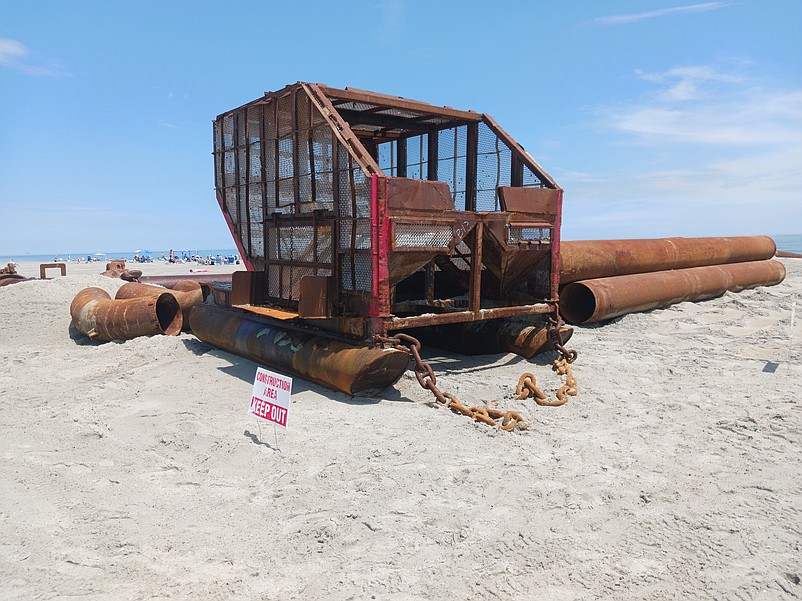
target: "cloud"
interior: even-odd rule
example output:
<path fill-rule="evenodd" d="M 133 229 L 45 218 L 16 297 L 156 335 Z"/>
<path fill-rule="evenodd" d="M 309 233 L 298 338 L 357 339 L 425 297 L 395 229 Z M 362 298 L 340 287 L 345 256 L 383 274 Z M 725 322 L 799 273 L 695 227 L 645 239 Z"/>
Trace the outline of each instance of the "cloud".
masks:
<path fill-rule="evenodd" d="M 0 38 L 0 64 L 4 65 L 13 63 L 20 58 L 25 56 L 29 51 L 25 46 L 16 40 Z"/>
<path fill-rule="evenodd" d="M 678 143 L 691 144 L 749 145 L 758 146 L 799 143 L 802 138 L 802 90 L 786 90 L 769 88 L 741 73 L 729 73 L 713 66 L 679 66 L 660 73 L 636 72 L 636 76 L 656 85 L 640 98 L 614 106 L 600 107 L 598 111 L 600 126 L 637 137 L 638 141 L 657 145 Z"/>
<path fill-rule="evenodd" d="M 663 72 L 652 73 L 636 70 L 635 75 L 640 79 L 652 82 L 670 84 L 667 88 L 659 92 L 659 98 L 666 101 L 679 100 L 692 100 L 704 96 L 709 88 L 728 83 L 739 83 L 743 81 L 743 77 L 739 74 L 727 73 L 710 66 L 678 66 Z"/>
<path fill-rule="evenodd" d="M 42 60 L 32 56 L 29 48 L 22 43 L 16 40 L 5 38 L 0 38 L 0 67 L 5 67 L 29 75 L 39 77 L 60 77 L 66 75 L 66 71 L 63 66 L 58 61 L 52 60 Z"/>
<path fill-rule="evenodd" d="M 802 99 L 802 89 L 783 89 L 759 76 L 751 76 L 739 68 L 732 72 L 715 65 L 677 66 L 660 73 L 637 73 L 638 77 L 652 86 L 640 96 L 616 105 L 597 107 L 596 130 L 610 140 L 608 154 L 618 158 L 594 173 L 568 173 L 559 180 L 567 192 L 569 214 L 565 219 L 568 237 L 654 236 L 673 235 L 732 235 L 758 232 L 772 234 L 797 233 L 802 219 Z"/>
<path fill-rule="evenodd" d="M 373 36 L 381 45 L 388 45 L 395 43 L 404 39 L 405 25 L 405 14 L 406 8 L 404 0 L 379 0 L 375 7 L 377 9 L 378 23 Z"/>
<path fill-rule="evenodd" d="M 656 10 L 647 12 L 622 15 L 604 16 L 595 19 L 595 22 L 604 25 L 615 25 L 631 23 L 648 19 L 659 18 L 679 14 L 683 14 L 705 12 L 720 9 L 731 5 L 733 3 L 727 2 L 709 2 L 698 4 L 681 6 Z"/>

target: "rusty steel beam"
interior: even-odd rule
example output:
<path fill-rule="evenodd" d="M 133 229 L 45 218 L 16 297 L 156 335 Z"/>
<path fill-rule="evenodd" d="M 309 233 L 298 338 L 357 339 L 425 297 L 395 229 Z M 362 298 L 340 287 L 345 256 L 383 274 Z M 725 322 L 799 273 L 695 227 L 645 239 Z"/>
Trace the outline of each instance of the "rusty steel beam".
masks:
<path fill-rule="evenodd" d="M 70 307 L 70 313 L 76 329 L 90 338 L 108 341 L 118 339 L 126 340 L 141 336 L 149 336 L 158 334 L 177 335 L 182 329 L 182 315 L 176 298 L 167 292 L 154 297 L 113 300 L 107 292 L 100 288 L 91 287 L 80 291 L 74 298 Z"/>
<path fill-rule="evenodd" d="M 562 241 L 560 249 L 560 285 L 572 282 L 589 279 L 722 264 L 764 260 L 772 258 L 777 250 L 774 241 L 768 236 L 751 236 L 745 237 L 691 238 L 678 238 L 623 240 Z"/>
<path fill-rule="evenodd" d="M 191 310 L 190 318 L 192 331 L 202 341 L 229 352 L 286 373 L 290 373 L 351 395 L 362 391 L 383 389 L 397 381 L 409 366 L 409 354 L 399 349 L 373 347 L 353 344 L 308 332 L 301 332 L 284 328 L 278 323 L 258 317 L 238 309 L 226 309 L 202 303 Z"/>
<path fill-rule="evenodd" d="M 646 311 L 680 302 L 702 300 L 718 296 L 727 291 L 738 291 L 759 286 L 767 286 L 780 283 L 785 278 L 785 268 L 781 262 L 774 260 L 765 260 L 638 274 L 586 280 L 565 285 L 560 294 L 560 311 L 566 321 L 577 324 L 602 321 L 633 312 Z"/>
<path fill-rule="evenodd" d="M 414 112 L 470 122 L 477 122 L 482 119 L 482 115 L 473 111 L 465 111 L 447 107 L 442 107 L 404 98 L 353 88 L 338 89 L 322 84 L 305 84 L 314 85 L 329 99 L 337 99 Z"/>
<path fill-rule="evenodd" d="M 11 274 L 0 274 L 0 286 L 3 286 L 31 280 L 36 278 L 29 278 L 16 273 Z"/>
<path fill-rule="evenodd" d="M 157 297 L 165 293 L 173 295 L 181 308 L 183 320 L 183 331 L 189 330 L 189 314 L 193 306 L 204 302 L 204 296 L 201 284 L 191 280 L 184 280 L 176 283 L 172 289 L 154 285 L 131 282 L 125 284 L 119 288 L 116 294 L 115 299 L 148 298 Z"/>
<path fill-rule="evenodd" d="M 226 282 L 230 283 L 232 280 L 232 273 L 222 273 L 218 274 L 208 273 L 191 273 L 193 274 L 152 276 L 142 276 L 138 278 L 138 282 L 146 284 L 154 284 L 166 287 L 171 288 L 181 281 L 191 280 L 202 284 L 206 284 L 214 282 Z"/>
<path fill-rule="evenodd" d="M 62 262 L 57 262 L 55 263 L 44 263 L 39 265 L 40 273 L 40 279 L 44 280 L 47 279 L 51 279 L 46 277 L 47 269 L 59 269 L 61 277 L 66 276 L 66 264 Z"/>
<path fill-rule="evenodd" d="M 458 352 L 465 355 L 478 355 L 504 353 L 514 353 L 528 359 L 551 348 L 545 320 L 536 324 L 513 318 L 445 325 L 416 329 L 413 334 L 425 344 Z M 571 338 L 574 329 L 563 327 L 560 331 L 560 340 L 563 345 Z"/>
<path fill-rule="evenodd" d="M 0 287 L 2 286 L 29 280 L 35 278 L 28 278 L 19 274 L 16 270 L 16 264 L 12 262 L 9 262 L 6 267 L 0 268 Z"/>
<path fill-rule="evenodd" d="M 551 313 L 554 309 L 554 305 L 550 303 L 539 303 L 537 304 L 497 307 L 472 311 L 459 311 L 437 314 L 428 314 L 406 317 L 391 317 L 385 321 L 387 331 L 395 331 L 404 329 L 456 323 L 461 323 L 494 319 Z"/>

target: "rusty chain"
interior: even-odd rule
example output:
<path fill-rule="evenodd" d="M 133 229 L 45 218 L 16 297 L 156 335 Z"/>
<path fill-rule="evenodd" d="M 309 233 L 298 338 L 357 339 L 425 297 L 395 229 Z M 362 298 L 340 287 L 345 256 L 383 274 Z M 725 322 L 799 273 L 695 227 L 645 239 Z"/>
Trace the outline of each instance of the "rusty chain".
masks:
<path fill-rule="evenodd" d="M 437 402 L 452 410 L 493 427 L 497 426 L 502 430 L 507 431 L 527 428 L 528 424 L 520 414 L 514 411 L 504 411 L 488 406 L 483 407 L 475 406 L 467 407 L 453 394 L 438 389 L 436 377 L 430 364 L 422 359 L 420 354 L 421 344 L 416 338 L 404 333 L 398 333 L 392 337 L 374 336 L 375 341 L 382 344 L 388 344 L 407 350 L 412 356 L 415 362 L 414 374 L 421 387 L 432 392 Z M 560 339 L 560 328 L 564 325 L 561 318 L 549 319 L 547 336 L 552 347 L 559 353 L 559 357 L 553 362 L 552 367 L 559 376 L 565 376 L 565 383 L 556 391 L 557 401 L 548 401 L 546 395 L 537 387 L 535 375 L 528 372 L 521 376 L 515 389 L 518 400 L 525 400 L 531 396 L 537 405 L 556 407 L 566 404 L 569 396 L 578 395 L 578 386 L 570 365 L 576 360 L 578 353 L 574 350 L 565 348 Z"/>
<path fill-rule="evenodd" d="M 578 355 L 577 351 L 572 349 L 567 349 L 562 343 L 560 335 L 560 331 L 564 323 L 564 322 L 558 313 L 556 318 L 549 317 L 547 328 L 547 337 L 552 346 L 562 357 L 569 364 L 574 362 Z"/>
<path fill-rule="evenodd" d="M 392 337 L 375 336 L 374 341 L 407 349 L 411 354 L 415 362 L 414 373 L 420 385 L 433 393 L 437 402 L 456 412 L 493 427 L 498 426 L 501 430 L 510 431 L 517 428 L 524 429 L 529 425 L 519 413 L 512 411 L 503 411 L 487 406 L 483 407 L 475 406 L 467 407 L 453 394 L 441 391 L 438 387 L 436 377 L 429 363 L 422 359 L 420 353 L 420 342 L 413 337 L 403 333 L 399 333 Z"/>
<path fill-rule="evenodd" d="M 572 372 L 571 364 L 576 360 L 578 353 L 572 349 L 566 349 L 560 340 L 560 329 L 564 324 L 561 318 L 549 319 L 547 336 L 553 348 L 557 350 L 559 357 L 552 362 L 552 369 L 556 371 L 559 376 L 565 376 L 565 382 L 556 392 L 557 401 L 547 401 L 547 395 L 537 387 L 535 376 L 529 372 L 523 374 L 519 379 L 516 389 L 517 399 L 522 400 L 532 397 L 537 405 L 544 406 L 557 407 L 566 404 L 569 396 L 576 396 L 578 392 L 577 381 Z"/>

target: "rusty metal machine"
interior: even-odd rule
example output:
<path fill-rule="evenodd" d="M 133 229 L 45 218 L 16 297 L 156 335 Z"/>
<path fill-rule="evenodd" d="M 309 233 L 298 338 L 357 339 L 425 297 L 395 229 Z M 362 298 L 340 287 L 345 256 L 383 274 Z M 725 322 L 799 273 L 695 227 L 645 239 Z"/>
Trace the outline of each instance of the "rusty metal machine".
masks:
<path fill-rule="evenodd" d="M 235 273 L 223 307 L 202 306 L 191 313 L 192 331 L 215 344 L 232 347 L 237 334 L 221 332 L 218 326 L 232 316 L 307 337 L 313 332 L 320 347 L 333 340 L 366 348 L 391 333 L 426 327 L 457 327 L 483 321 L 557 318 L 562 189 L 490 115 L 359 90 L 298 82 L 222 114 L 214 120 L 214 162 L 217 199 L 248 271 Z M 353 374 L 327 379 L 317 378 L 314 364 L 302 367 L 288 360 L 297 374 L 353 393 Z M 379 383 L 390 384 L 402 373 L 391 368 Z M 513 339 L 526 329 L 525 321 L 511 335 Z M 245 355 L 258 359 L 259 353 L 253 350 Z M 227 311 L 225 320 L 214 312 Z"/>

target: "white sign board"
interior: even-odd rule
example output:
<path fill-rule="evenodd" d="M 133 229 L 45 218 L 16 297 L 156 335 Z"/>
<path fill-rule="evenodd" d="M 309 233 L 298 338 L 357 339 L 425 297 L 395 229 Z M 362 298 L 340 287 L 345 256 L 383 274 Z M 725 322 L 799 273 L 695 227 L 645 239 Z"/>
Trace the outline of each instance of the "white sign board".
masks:
<path fill-rule="evenodd" d="M 286 429 L 292 384 L 292 378 L 258 367 L 255 377 L 250 405 L 247 413 L 256 418 L 262 419 Z"/>

